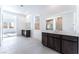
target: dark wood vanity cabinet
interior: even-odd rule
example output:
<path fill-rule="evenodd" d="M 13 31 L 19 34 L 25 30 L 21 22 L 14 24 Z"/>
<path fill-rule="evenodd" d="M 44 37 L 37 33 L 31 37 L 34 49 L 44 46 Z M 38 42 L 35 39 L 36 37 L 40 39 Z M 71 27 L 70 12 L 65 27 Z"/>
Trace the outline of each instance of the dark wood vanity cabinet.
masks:
<path fill-rule="evenodd" d="M 47 46 L 47 33 L 42 33 L 42 44 L 46 46 Z"/>
<path fill-rule="evenodd" d="M 77 54 L 78 53 L 77 46 L 77 42 L 70 41 L 62 40 L 62 53 L 69 54 Z"/>
<path fill-rule="evenodd" d="M 61 40 L 60 40 L 56 38 L 54 38 L 54 49 L 57 51 L 61 52 Z"/>
<path fill-rule="evenodd" d="M 51 48 L 60 52 L 60 43 L 59 36 L 54 34 L 55 35 L 51 34 L 48 34 L 47 40 L 48 38 L 47 42 L 48 42 L 47 46 L 50 48 Z"/>
<path fill-rule="evenodd" d="M 77 54 L 78 52 L 78 38 L 73 36 L 74 37 L 68 36 L 63 36 L 62 39 L 62 53 L 69 54 Z"/>
<path fill-rule="evenodd" d="M 31 31 L 30 30 L 26 30 L 26 37 L 31 37 Z"/>
<path fill-rule="evenodd" d="M 52 37 L 48 37 L 47 44 L 48 47 L 54 49 L 54 41 Z"/>
<path fill-rule="evenodd" d="M 57 51 L 64 54 L 77 54 L 78 52 L 78 37 L 72 36 L 63 35 L 50 33 L 44 33 L 43 31 L 42 36 L 42 44 Z"/>
<path fill-rule="evenodd" d="M 48 47 L 58 51 L 60 52 L 61 51 L 60 48 L 60 40 L 56 38 L 50 37 L 48 37 L 47 43 L 48 41 L 47 45 Z"/>
<path fill-rule="evenodd" d="M 22 36 L 29 37 L 31 37 L 31 30 L 22 30 L 21 32 Z"/>

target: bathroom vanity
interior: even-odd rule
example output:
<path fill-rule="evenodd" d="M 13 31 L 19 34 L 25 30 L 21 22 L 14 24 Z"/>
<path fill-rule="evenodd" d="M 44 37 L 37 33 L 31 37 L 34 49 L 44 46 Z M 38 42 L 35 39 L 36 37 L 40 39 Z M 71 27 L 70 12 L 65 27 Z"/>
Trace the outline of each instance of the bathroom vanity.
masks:
<path fill-rule="evenodd" d="M 78 48 L 79 50 L 79 44 L 78 46 L 79 42 L 78 44 L 79 40 L 77 39 L 79 39 L 79 35 L 74 33 L 58 32 L 46 31 L 43 31 L 42 34 L 42 44 L 47 47 L 57 51 L 64 54 L 78 54 L 79 53 Z"/>
<path fill-rule="evenodd" d="M 29 37 L 31 37 L 31 30 L 23 30 L 21 31 L 22 35 L 22 36 Z"/>

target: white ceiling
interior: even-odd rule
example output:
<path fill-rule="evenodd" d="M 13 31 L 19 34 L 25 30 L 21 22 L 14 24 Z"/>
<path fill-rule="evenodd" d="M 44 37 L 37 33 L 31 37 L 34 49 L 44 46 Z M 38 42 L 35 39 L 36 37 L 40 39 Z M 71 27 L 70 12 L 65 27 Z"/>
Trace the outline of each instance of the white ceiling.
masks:
<path fill-rule="evenodd" d="M 10 10 L 15 11 L 13 12 L 18 12 L 26 14 L 54 14 L 66 11 L 70 11 L 70 10 L 74 11 L 75 7 L 74 5 L 23 5 L 23 7 L 22 7 L 19 5 L 14 5 L 12 6 L 3 6 L 3 9 Z"/>

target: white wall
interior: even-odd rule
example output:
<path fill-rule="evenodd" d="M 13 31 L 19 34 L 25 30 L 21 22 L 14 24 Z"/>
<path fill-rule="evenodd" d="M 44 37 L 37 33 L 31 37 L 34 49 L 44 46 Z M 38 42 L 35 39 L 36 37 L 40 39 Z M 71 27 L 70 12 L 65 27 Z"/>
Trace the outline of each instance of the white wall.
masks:
<path fill-rule="evenodd" d="M 23 29 L 27 29 L 26 24 L 26 23 L 30 21 L 27 20 L 30 20 L 31 26 L 31 36 L 34 38 L 41 40 L 41 38 L 42 34 L 41 36 L 43 30 L 44 32 L 46 29 L 46 19 L 47 17 L 54 18 L 58 16 L 62 16 L 63 18 L 63 31 L 69 32 L 73 32 L 74 30 L 74 25 L 73 27 L 74 21 L 73 23 L 74 19 L 74 13 L 72 12 L 63 12 L 65 13 L 60 13 L 52 15 L 48 14 L 50 15 L 40 15 L 40 30 L 35 30 L 35 24 L 34 26 L 35 22 L 35 18 L 34 17 L 39 15 L 31 15 L 29 19 L 26 18 L 27 15 L 23 15 L 19 14 L 16 15 L 17 17 L 16 21 L 17 19 L 17 34 L 20 35 L 21 35 L 21 30 Z"/>
<path fill-rule="evenodd" d="M 39 39 L 40 39 L 41 33 L 40 31 L 41 29 L 40 27 L 40 30 L 36 30 L 35 29 L 35 16 L 39 16 L 37 15 L 31 15 L 31 34 L 32 38 Z"/>
<path fill-rule="evenodd" d="M 41 16 L 39 16 L 40 17 L 40 30 L 35 30 L 35 26 L 34 26 L 34 36 L 36 39 L 39 39 L 39 40 L 41 39 L 41 20 L 43 20 L 41 19 Z M 36 21 L 34 20 L 34 21 Z M 34 23 L 36 23 L 34 22 Z"/>
<path fill-rule="evenodd" d="M 72 32 L 70 33 L 74 32 L 74 13 L 72 12 L 70 12 L 62 15 L 63 19 L 63 25 L 62 23 L 63 27 L 63 31 L 68 32 Z"/>
<path fill-rule="evenodd" d="M 79 35 L 79 6 L 77 4 L 75 12 L 75 27 L 76 33 L 78 33 Z"/>
<path fill-rule="evenodd" d="M 21 35 L 21 30 L 24 29 L 25 29 L 26 21 L 26 16 L 24 15 L 17 15 L 17 35 Z"/>
<path fill-rule="evenodd" d="M 72 32 L 74 31 L 74 21 L 73 23 L 74 19 L 74 12 L 73 11 L 69 11 L 63 12 L 56 14 L 52 14 L 52 16 L 49 12 L 51 9 L 51 13 L 55 11 L 52 11 L 51 8 L 48 12 L 47 10 L 48 14 L 47 14 L 42 15 L 41 13 L 40 18 L 40 30 L 35 30 L 35 24 L 34 26 L 35 21 L 34 17 L 39 15 L 38 11 L 37 13 L 33 12 L 35 11 L 31 9 L 31 10 L 34 14 L 38 14 L 36 15 L 32 15 L 31 13 L 31 18 L 29 19 L 26 18 L 27 15 L 23 15 L 19 14 L 17 16 L 17 31 L 18 35 L 21 35 L 21 30 L 23 29 L 27 29 L 26 24 L 26 22 L 29 22 L 26 20 L 32 20 L 30 21 L 31 23 L 31 33 L 32 37 L 36 38 L 37 39 L 41 39 L 41 35 L 42 31 L 45 31 L 46 29 L 46 17 L 54 18 L 58 16 L 62 16 L 63 18 L 63 31 Z M 44 13 L 41 9 L 40 12 Z M 49 9 L 48 7 L 47 9 Z M 18 10 L 19 10 L 19 9 L 18 8 Z M 37 10 L 38 10 L 38 9 L 37 8 Z M 29 10 L 28 9 L 28 11 L 29 11 Z M 77 27 L 76 26 L 76 28 L 77 28 Z"/>
<path fill-rule="evenodd" d="M 0 10 L 0 46 L 1 44 L 1 38 L 2 40 L 1 33 L 1 7 Z"/>
<path fill-rule="evenodd" d="M 70 11 L 59 13 L 54 15 L 48 15 L 48 16 L 46 16 L 46 18 L 51 18 L 55 20 L 56 17 L 61 16 L 63 18 L 62 24 L 63 23 L 62 29 L 63 28 L 63 31 L 65 31 L 65 32 L 73 32 L 74 31 L 74 25 L 73 24 L 74 24 L 74 12 Z M 42 25 L 42 30 L 45 30 L 46 29 L 46 26 L 45 25 L 46 23 L 45 22 L 46 22 L 46 19 L 42 20 L 43 23 L 42 24 L 44 24 Z M 43 26 L 44 25 L 44 26 Z M 54 30 L 55 30 L 55 29 Z"/>
<path fill-rule="evenodd" d="M 1 7 L 0 9 L 0 40 L 1 38 Z"/>

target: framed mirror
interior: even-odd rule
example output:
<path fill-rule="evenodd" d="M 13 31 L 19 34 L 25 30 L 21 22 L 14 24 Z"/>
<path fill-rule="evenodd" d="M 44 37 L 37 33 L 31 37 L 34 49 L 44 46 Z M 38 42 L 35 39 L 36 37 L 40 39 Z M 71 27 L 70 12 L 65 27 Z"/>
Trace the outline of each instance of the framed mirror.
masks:
<path fill-rule="evenodd" d="M 53 30 L 53 19 L 49 19 L 47 20 L 46 21 L 46 30 Z"/>
<path fill-rule="evenodd" d="M 62 17 L 57 17 L 56 20 L 56 30 L 58 31 L 62 31 Z"/>
<path fill-rule="evenodd" d="M 35 16 L 35 30 L 40 30 L 40 17 L 39 16 Z"/>

